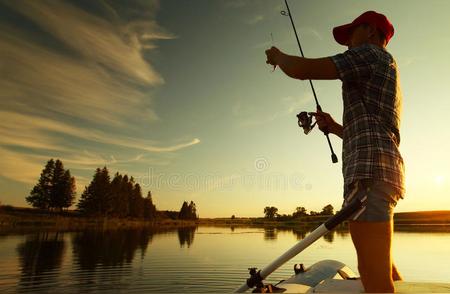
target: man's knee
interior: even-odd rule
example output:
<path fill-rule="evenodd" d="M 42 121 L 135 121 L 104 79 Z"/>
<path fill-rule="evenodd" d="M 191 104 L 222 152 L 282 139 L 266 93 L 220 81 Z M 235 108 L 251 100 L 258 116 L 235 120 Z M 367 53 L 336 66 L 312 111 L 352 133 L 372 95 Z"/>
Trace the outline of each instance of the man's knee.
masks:
<path fill-rule="evenodd" d="M 360 272 L 361 278 L 365 291 L 371 293 L 377 292 L 380 293 L 390 293 L 394 292 L 394 285 L 392 277 L 392 270 L 391 266 L 385 264 L 367 263 L 363 263 L 358 266 Z"/>

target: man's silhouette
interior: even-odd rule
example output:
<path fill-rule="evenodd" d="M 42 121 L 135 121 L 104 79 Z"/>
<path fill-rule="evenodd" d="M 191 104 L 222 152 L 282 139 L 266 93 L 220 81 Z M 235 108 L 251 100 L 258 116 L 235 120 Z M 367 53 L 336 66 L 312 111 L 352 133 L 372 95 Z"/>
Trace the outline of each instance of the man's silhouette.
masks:
<path fill-rule="evenodd" d="M 383 15 L 371 10 L 362 14 L 351 23 L 333 28 L 334 39 L 340 44 L 349 47 L 344 53 L 329 57 L 314 59 L 309 59 L 285 54 L 275 47 L 266 50 L 267 63 L 279 67 L 287 76 L 298 79 L 338 79 L 342 80 L 343 110 L 343 125 L 338 124 L 328 113 L 318 111 L 314 113 L 320 130 L 334 134 L 343 139 L 343 148 L 342 153 L 344 184 L 344 207 L 352 198 L 368 196 L 363 210 L 352 216 L 349 226 L 352 239 L 357 253 L 360 276 L 366 292 L 395 292 L 393 280 L 402 280 L 393 262 L 391 256 L 391 243 L 393 231 L 393 210 L 398 200 L 404 196 L 404 168 L 402 156 L 399 151 L 400 137 L 399 131 L 402 99 L 396 62 L 392 56 L 385 48 L 394 34 L 394 29 L 390 21 Z"/>

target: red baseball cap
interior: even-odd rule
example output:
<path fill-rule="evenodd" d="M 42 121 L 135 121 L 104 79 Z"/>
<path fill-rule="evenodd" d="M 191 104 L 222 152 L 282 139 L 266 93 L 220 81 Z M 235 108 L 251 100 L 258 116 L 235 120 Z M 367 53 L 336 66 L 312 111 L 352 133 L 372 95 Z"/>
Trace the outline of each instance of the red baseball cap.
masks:
<path fill-rule="evenodd" d="M 362 14 L 358 17 L 351 23 L 343 25 L 333 28 L 333 35 L 335 39 L 339 44 L 343 45 L 347 45 L 347 42 L 350 36 L 351 30 L 355 27 L 361 24 L 374 24 L 384 35 L 386 39 L 386 45 L 394 34 L 394 28 L 392 24 L 385 15 L 378 13 L 374 11 L 367 11 Z"/>

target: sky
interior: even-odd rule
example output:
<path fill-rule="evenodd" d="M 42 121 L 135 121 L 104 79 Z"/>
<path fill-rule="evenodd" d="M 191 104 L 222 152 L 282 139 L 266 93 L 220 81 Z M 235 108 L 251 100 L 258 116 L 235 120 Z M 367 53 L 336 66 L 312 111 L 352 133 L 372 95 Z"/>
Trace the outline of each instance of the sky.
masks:
<path fill-rule="evenodd" d="M 341 139 L 330 136 L 340 163 L 332 164 L 326 139 L 318 129 L 307 135 L 297 126 L 296 114 L 301 111 L 314 111 L 315 107 L 309 83 L 289 78 L 279 70 L 273 72 L 265 62 L 265 50 L 274 45 L 289 54 L 300 55 L 289 19 L 279 13 L 286 8 L 282 0 L 106 1 L 43 1 L 0 1 L 0 203 L 27 207 L 25 198 L 36 183 L 45 164 L 51 158 L 60 159 L 76 178 L 78 199 L 98 167 L 107 166 L 112 175 L 117 172 L 133 176 L 143 189 L 144 195 L 151 190 L 157 209 L 179 210 L 183 201 L 195 201 L 200 217 L 262 216 L 264 206 L 276 206 L 281 214 L 291 214 L 299 205 L 318 212 L 328 203 L 339 209 L 342 203 Z M 331 31 L 334 26 L 350 22 L 364 11 L 375 10 L 386 15 L 395 26 L 395 34 L 387 48 L 397 61 L 400 71 L 403 100 L 400 149 L 406 165 L 406 196 L 397 205 L 396 211 L 450 210 L 450 156 L 450 132 L 446 131 L 449 122 L 450 64 L 450 24 L 447 16 L 450 6 L 448 1 L 310 1 L 290 0 L 290 8 L 306 57 L 332 56 L 347 50 L 334 41 Z M 314 82 L 319 101 L 323 109 L 341 123 L 343 111 L 340 80 Z"/>

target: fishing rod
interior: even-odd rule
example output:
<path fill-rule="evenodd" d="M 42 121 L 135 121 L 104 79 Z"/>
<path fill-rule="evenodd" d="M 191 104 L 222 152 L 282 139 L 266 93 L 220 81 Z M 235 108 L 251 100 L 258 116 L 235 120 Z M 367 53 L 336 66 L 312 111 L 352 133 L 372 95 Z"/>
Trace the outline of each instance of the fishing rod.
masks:
<path fill-rule="evenodd" d="M 299 126 L 303 128 L 305 134 L 309 133 L 315 125 L 317 123 L 312 124 L 312 115 L 307 113 L 308 112 L 304 111 L 297 114 L 298 122 Z M 284 0 L 287 10 L 288 11 L 281 11 L 282 16 L 289 16 L 295 35 L 301 55 L 304 59 L 304 54 L 302 48 L 292 16 L 287 0 Z M 324 133 L 327 139 L 328 144 L 331 152 L 331 158 L 333 163 L 337 163 L 338 159 L 333 149 L 329 136 L 328 130 L 325 130 Z M 311 79 L 309 79 L 310 86 L 315 100 L 317 111 L 323 111 L 318 101 L 314 86 Z"/>

